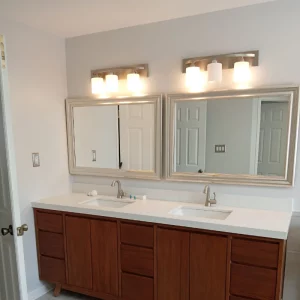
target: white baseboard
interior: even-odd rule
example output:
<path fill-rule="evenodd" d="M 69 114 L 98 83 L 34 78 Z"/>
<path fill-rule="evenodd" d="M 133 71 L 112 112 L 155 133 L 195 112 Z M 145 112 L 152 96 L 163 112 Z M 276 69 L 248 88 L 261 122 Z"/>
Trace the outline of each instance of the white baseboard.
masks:
<path fill-rule="evenodd" d="M 45 285 L 43 285 L 36 289 L 28 293 L 28 300 L 35 300 L 44 295 L 53 289 L 53 286 L 44 284 Z"/>

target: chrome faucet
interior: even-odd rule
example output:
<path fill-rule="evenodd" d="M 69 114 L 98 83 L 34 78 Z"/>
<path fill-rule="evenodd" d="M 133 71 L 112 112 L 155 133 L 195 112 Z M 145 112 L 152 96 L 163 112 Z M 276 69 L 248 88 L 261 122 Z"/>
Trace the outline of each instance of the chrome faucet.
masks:
<path fill-rule="evenodd" d="M 206 194 L 206 198 L 205 205 L 206 207 L 210 207 L 212 204 L 216 204 L 217 203 L 216 199 L 216 195 L 217 194 L 213 193 L 214 197 L 215 198 L 211 199 L 210 192 L 210 186 L 208 185 L 206 185 L 203 191 L 204 194 Z"/>
<path fill-rule="evenodd" d="M 121 198 L 125 196 L 125 194 L 121 187 L 121 182 L 118 180 L 114 180 L 111 185 L 113 188 L 117 182 L 118 186 L 118 189 L 117 198 Z"/>

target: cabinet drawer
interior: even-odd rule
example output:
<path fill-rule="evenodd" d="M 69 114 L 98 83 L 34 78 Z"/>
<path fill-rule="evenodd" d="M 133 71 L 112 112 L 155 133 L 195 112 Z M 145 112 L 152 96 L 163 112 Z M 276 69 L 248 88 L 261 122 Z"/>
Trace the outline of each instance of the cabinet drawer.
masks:
<path fill-rule="evenodd" d="M 43 231 L 39 231 L 38 234 L 39 251 L 41 255 L 48 256 L 55 258 L 59 258 L 63 259 L 65 257 L 64 248 L 64 239 L 62 234 Z"/>
<path fill-rule="evenodd" d="M 276 282 L 277 272 L 276 270 L 260 268 L 261 267 L 243 266 L 245 265 L 231 264 L 231 270 L 230 293 L 234 295 L 238 295 L 243 297 L 257 299 L 271 300 L 275 299 L 276 287 Z"/>
<path fill-rule="evenodd" d="M 36 217 L 37 225 L 38 229 L 39 229 L 51 232 L 62 233 L 63 231 L 63 222 L 62 215 L 60 214 L 49 213 L 38 211 L 36 213 Z"/>
<path fill-rule="evenodd" d="M 154 257 L 153 250 L 151 249 L 132 246 L 126 245 L 121 245 L 121 265 L 122 271 L 142 275 L 149 276 L 153 277 L 154 271 Z"/>
<path fill-rule="evenodd" d="M 154 282 L 152 278 L 149 278 L 130 274 L 122 273 L 122 275 L 121 296 L 123 300 L 153 300 L 154 298 Z"/>
<path fill-rule="evenodd" d="M 55 283 L 65 283 L 66 279 L 65 270 L 65 261 L 63 260 L 48 257 L 42 256 L 40 258 L 40 279 L 43 280 Z"/>
<path fill-rule="evenodd" d="M 148 226 L 132 224 L 128 223 L 121 223 L 121 242 L 126 244 L 139 246 L 153 248 L 154 240 L 154 230 L 152 226 Z"/>
<path fill-rule="evenodd" d="M 279 245 L 277 244 L 258 241 L 239 239 L 232 239 L 232 251 L 231 260 L 238 263 L 247 264 L 264 267 L 277 268 L 278 264 L 279 250 Z"/>

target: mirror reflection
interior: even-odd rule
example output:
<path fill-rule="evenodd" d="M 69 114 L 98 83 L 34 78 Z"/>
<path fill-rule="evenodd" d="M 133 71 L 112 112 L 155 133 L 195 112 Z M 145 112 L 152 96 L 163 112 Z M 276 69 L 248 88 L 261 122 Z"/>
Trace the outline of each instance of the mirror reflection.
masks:
<path fill-rule="evenodd" d="M 73 116 L 75 159 L 75 163 L 76 167 L 100 168 L 130 170 L 137 171 L 153 171 L 155 166 L 155 104 L 151 103 L 127 104 L 122 104 L 116 105 L 82 106 L 73 107 Z"/>
<path fill-rule="evenodd" d="M 204 100 L 187 100 L 175 102 L 174 131 L 174 172 L 205 173 L 244 174 L 285 177 L 287 156 L 290 116 L 290 95 L 278 95 L 258 97 L 224 98 Z"/>

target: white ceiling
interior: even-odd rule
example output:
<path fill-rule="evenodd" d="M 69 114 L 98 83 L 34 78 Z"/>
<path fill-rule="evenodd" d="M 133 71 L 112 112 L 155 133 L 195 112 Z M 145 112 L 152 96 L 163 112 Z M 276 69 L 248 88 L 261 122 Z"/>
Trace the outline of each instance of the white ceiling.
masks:
<path fill-rule="evenodd" d="M 266 2 L 275 0 L 0 0 L 0 18 L 2 17 L 22 23 L 62 37 L 70 37 L 138 25 L 205 13 Z"/>

